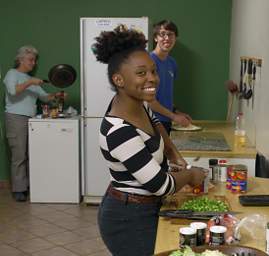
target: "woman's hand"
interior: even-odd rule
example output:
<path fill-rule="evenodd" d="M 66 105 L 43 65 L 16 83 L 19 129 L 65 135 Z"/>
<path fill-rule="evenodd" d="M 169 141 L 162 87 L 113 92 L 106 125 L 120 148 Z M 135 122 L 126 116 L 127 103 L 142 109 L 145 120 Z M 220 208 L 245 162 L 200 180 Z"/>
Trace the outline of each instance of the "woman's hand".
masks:
<path fill-rule="evenodd" d="M 191 172 L 192 178 L 190 182 L 189 181 L 189 185 L 193 186 L 200 185 L 204 180 L 208 174 L 208 173 L 204 168 L 198 167 L 192 167 L 188 170 Z"/>
<path fill-rule="evenodd" d="M 169 166 L 172 172 L 173 171 L 179 171 L 185 169 L 186 169 L 187 165 L 187 163 L 184 159 L 180 157 L 181 158 L 177 158 L 174 160 L 170 160 L 169 162 Z"/>
<path fill-rule="evenodd" d="M 34 78 L 32 78 L 29 80 L 28 81 L 30 85 L 32 85 L 39 86 L 43 84 L 45 82 L 41 79 L 37 78 L 32 77 Z"/>
<path fill-rule="evenodd" d="M 55 95 L 56 98 L 61 98 L 63 95 L 64 101 L 67 97 L 69 95 L 65 92 L 56 92 Z"/>
<path fill-rule="evenodd" d="M 184 127 L 186 127 L 191 124 L 192 120 L 192 119 L 188 114 L 180 112 L 177 112 L 173 114 L 173 116 L 172 120 L 176 123 Z"/>

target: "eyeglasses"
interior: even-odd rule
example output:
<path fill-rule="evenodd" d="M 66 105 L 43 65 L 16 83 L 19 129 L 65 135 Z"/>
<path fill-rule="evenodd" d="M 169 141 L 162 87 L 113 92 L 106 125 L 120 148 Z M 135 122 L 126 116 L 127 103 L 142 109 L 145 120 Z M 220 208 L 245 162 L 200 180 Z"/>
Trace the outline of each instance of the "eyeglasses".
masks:
<path fill-rule="evenodd" d="M 175 33 L 173 32 L 167 32 L 161 31 L 163 32 L 159 32 L 158 35 L 162 38 L 168 37 L 169 38 L 175 37 Z"/>

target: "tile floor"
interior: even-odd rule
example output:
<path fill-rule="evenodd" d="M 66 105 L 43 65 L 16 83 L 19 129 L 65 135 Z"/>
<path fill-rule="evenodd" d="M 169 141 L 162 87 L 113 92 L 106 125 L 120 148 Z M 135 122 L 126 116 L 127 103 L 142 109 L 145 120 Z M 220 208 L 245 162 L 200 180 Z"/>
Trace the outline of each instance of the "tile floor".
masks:
<path fill-rule="evenodd" d="M 76 256 L 80 255 L 85 256 L 107 256 L 111 255 L 107 250 L 100 237 L 97 225 L 97 206 L 88 206 L 83 203 L 79 205 L 67 204 L 32 204 L 29 202 L 15 202 L 8 189 L 0 189 L 0 256 Z"/>

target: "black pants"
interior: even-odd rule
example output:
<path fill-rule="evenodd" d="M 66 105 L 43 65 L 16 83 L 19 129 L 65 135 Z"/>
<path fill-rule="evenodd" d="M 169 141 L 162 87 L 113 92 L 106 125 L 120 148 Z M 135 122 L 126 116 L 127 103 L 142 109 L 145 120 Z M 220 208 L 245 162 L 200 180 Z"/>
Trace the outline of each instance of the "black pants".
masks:
<path fill-rule="evenodd" d="M 152 256 L 154 252 L 158 221 L 158 213 L 162 203 L 143 204 L 139 203 L 132 203 L 121 201 L 110 196 L 106 193 L 99 208 L 98 221 L 101 236 L 105 244 L 113 256 Z"/>

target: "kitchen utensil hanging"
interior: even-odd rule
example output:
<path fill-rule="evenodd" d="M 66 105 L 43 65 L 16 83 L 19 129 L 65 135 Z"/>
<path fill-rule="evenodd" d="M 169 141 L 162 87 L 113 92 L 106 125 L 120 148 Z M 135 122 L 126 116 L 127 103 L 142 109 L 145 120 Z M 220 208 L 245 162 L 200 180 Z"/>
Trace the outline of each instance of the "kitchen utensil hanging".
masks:
<path fill-rule="evenodd" d="M 57 64 L 50 69 L 48 75 L 48 79 L 44 79 L 42 80 L 46 83 L 50 83 L 56 87 L 63 88 L 69 87 L 71 85 L 75 82 L 76 78 L 76 73 L 75 69 L 71 66 L 67 64 Z"/>
<path fill-rule="evenodd" d="M 253 87 L 252 91 L 253 89 L 252 105 L 252 110 L 254 107 L 254 92 L 256 80 L 256 62 L 254 62 L 252 76 L 252 89 Z"/>
<path fill-rule="evenodd" d="M 239 94 L 239 98 L 241 99 L 245 99 L 247 100 L 247 104 L 249 107 L 249 100 L 252 99 L 251 105 L 253 110 L 254 106 L 254 95 L 256 80 L 257 67 L 261 67 L 262 60 L 254 57 L 241 57 L 240 60 L 240 75 Z"/>
<path fill-rule="evenodd" d="M 250 87 L 252 67 L 252 61 L 250 61 L 247 59 L 243 59 L 243 73 L 242 80 L 243 86 L 242 84 L 241 98 L 247 99 L 248 100 L 250 99 L 252 95 L 252 91 Z"/>

